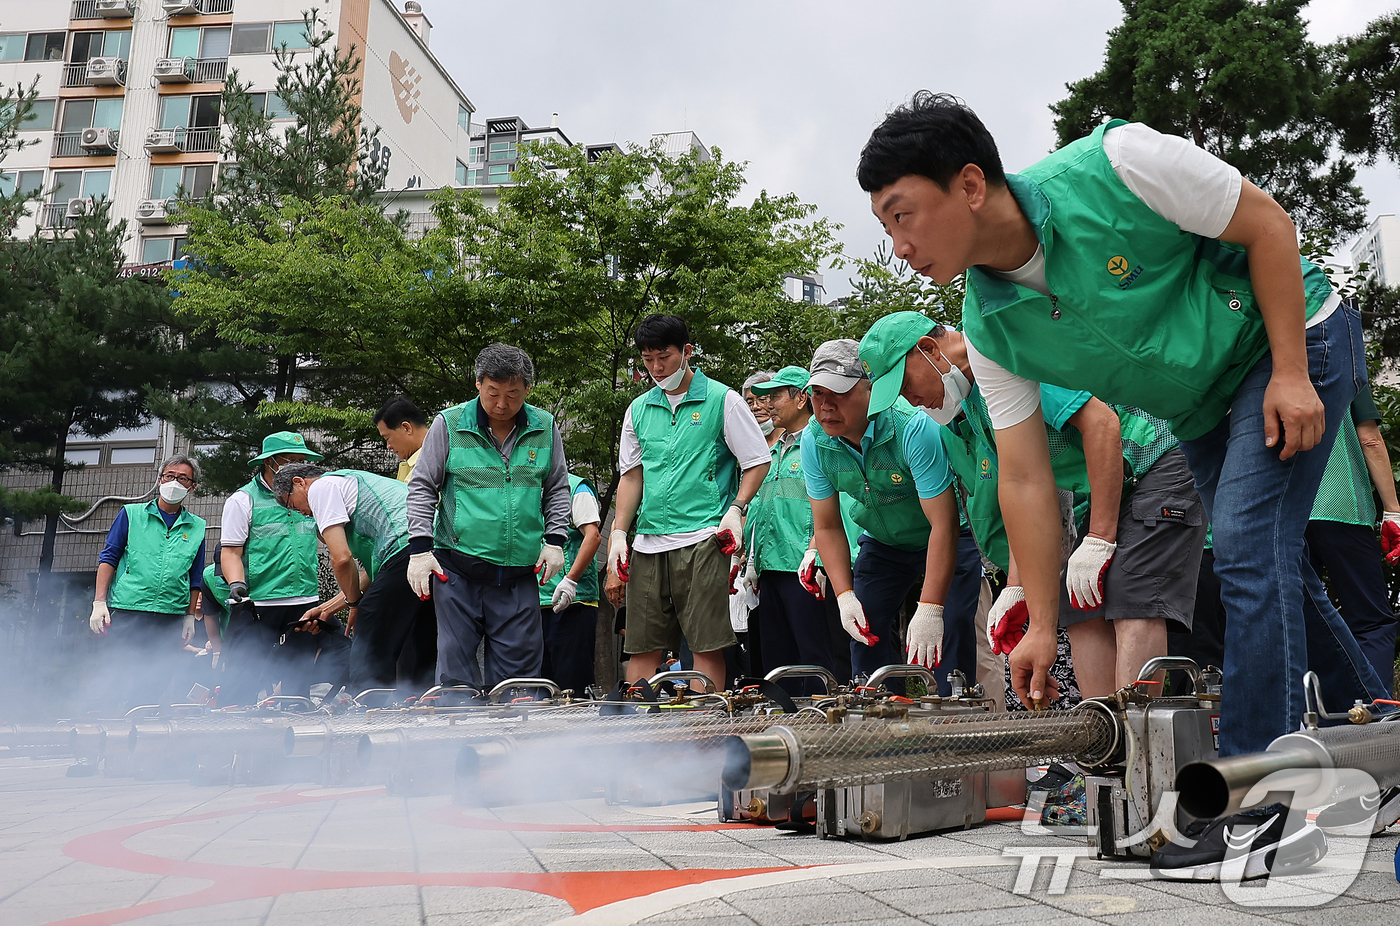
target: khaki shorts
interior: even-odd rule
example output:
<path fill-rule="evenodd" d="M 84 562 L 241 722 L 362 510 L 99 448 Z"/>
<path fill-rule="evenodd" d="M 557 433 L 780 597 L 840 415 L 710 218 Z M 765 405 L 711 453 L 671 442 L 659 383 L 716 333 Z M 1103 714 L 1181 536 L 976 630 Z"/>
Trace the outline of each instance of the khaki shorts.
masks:
<path fill-rule="evenodd" d="M 722 554 L 714 538 L 706 538 L 697 544 L 661 553 L 631 552 L 629 579 L 626 586 L 627 609 L 624 651 L 629 655 L 679 649 L 682 635 L 693 653 L 707 653 L 721 650 L 737 642 L 730 623 L 728 599 L 729 557 Z"/>

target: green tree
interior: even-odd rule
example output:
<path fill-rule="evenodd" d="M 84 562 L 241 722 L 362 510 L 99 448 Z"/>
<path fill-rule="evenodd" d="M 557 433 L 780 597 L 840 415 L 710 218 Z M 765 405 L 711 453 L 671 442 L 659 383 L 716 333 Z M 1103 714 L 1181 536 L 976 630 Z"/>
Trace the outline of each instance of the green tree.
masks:
<path fill-rule="evenodd" d="M 857 276 L 850 280 L 853 291 L 837 321 L 841 333 L 835 336 L 859 339 L 878 318 L 896 311 L 919 311 L 942 324 L 954 327 L 961 322 L 964 279 L 960 276 L 945 286 L 914 273 L 905 261 L 895 258 L 888 242 L 881 241 L 872 257 L 854 259 Z"/>
<path fill-rule="evenodd" d="M 1332 156 L 1338 132 L 1319 105 L 1331 82 L 1323 50 L 1308 40 L 1301 12 L 1308 0 L 1123 0 L 1125 21 L 1109 33 L 1104 65 L 1096 74 L 1066 86 L 1070 95 L 1052 106 L 1059 145 L 1086 135 L 1109 116 L 1143 122 L 1160 131 L 1184 136 L 1230 163 L 1281 203 L 1301 230 L 1325 230 L 1331 240 L 1362 227 L 1366 201 L 1355 181 L 1355 165 L 1349 158 Z"/>
<path fill-rule="evenodd" d="M 1393 12 L 1374 21 L 1359 35 L 1342 39 L 1333 48 L 1335 78 L 1323 98 L 1323 110 L 1340 129 L 1340 142 L 1344 150 L 1361 156 L 1370 165 L 1381 154 L 1400 162 L 1400 13 Z"/>

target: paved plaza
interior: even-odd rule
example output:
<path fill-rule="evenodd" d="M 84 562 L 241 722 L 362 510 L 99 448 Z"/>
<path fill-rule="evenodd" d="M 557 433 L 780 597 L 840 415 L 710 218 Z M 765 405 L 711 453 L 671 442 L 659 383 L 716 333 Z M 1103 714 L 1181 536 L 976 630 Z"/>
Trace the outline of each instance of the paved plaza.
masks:
<path fill-rule="evenodd" d="M 844 842 L 716 821 L 714 805 L 610 806 L 598 799 L 482 810 L 455 807 L 448 796 L 404 798 L 377 788 L 322 789 L 314 786 L 212 787 L 173 781 L 64 777 L 71 760 L 0 758 L 0 924 L 8 926 L 137 924 L 141 926 L 400 926 L 678 923 L 777 926 L 808 924 L 1045 924 L 1294 923 L 1305 926 L 1400 923 L 1400 889 L 1394 870 L 1397 836 L 1385 835 L 1365 843 L 1334 845 L 1322 865 L 1293 882 L 1225 888 L 1217 884 L 1178 885 L 1148 880 L 1145 865 L 1108 864 L 1091 859 L 1082 837 L 1047 836 L 1002 809 L 999 821 L 971 830 L 888 843 Z"/>

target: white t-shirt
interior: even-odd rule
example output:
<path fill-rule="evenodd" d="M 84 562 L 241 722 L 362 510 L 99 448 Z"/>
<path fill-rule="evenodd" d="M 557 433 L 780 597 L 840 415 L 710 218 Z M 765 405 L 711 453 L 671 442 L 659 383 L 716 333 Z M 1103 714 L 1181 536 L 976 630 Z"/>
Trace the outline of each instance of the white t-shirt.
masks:
<path fill-rule="evenodd" d="M 1224 232 L 1234 214 L 1242 188 L 1240 171 L 1184 138 L 1160 133 L 1141 123 L 1131 123 L 1104 132 L 1104 148 L 1113 169 L 1126 186 L 1154 212 L 1188 232 L 1215 239 Z M 1040 404 L 1040 384 L 1010 372 L 983 354 L 966 338 L 969 361 L 995 428 L 1007 428 L 1028 418 Z M 992 273 L 1048 296 L 1043 248 L 1038 248 L 1033 258 L 1016 270 Z M 1326 319 L 1341 301 L 1335 292 L 1306 324 L 1310 327 Z"/>
<path fill-rule="evenodd" d="M 354 478 L 330 475 L 324 475 L 312 482 L 307 493 L 307 500 L 318 530 L 323 532 L 328 527 L 347 524 L 356 509 L 358 496 L 358 483 Z"/>
<path fill-rule="evenodd" d="M 739 394 L 731 389 L 726 392 L 724 407 L 723 437 L 728 448 L 735 458 L 741 472 L 759 464 L 772 462 L 767 442 L 749 408 Z M 639 534 L 635 536 L 634 550 L 645 553 L 658 553 L 690 546 L 717 533 L 717 525 L 694 531 L 674 534 L 652 535 Z M 634 427 L 629 406 L 624 418 L 619 455 L 619 472 L 625 473 L 642 464 L 641 446 Z M 684 393 L 674 396 L 666 394 L 674 411 L 684 397 Z"/>
<path fill-rule="evenodd" d="M 601 517 L 598 500 L 592 491 L 583 489 L 573 494 L 571 504 L 571 517 L 572 525 L 576 528 L 589 524 L 601 524 Z"/>
<path fill-rule="evenodd" d="M 252 507 L 249 495 L 242 491 L 236 491 L 227 498 L 222 513 L 220 525 L 221 542 L 224 547 L 244 547 L 249 537 Z M 278 606 L 311 603 L 319 600 L 318 596 L 299 596 L 290 598 L 266 599 L 254 599 L 254 605 L 274 607 Z"/>

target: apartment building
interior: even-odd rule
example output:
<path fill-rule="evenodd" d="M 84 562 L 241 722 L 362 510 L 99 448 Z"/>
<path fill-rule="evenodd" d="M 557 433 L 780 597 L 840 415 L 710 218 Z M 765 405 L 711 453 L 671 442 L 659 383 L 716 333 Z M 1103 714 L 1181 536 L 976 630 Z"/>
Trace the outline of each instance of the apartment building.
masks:
<path fill-rule="evenodd" d="M 1394 214 L 1384 214 L 1376 217 L 1362 233 L 1351 248 L 1353 266 L 1358 267 L 1363 263 L 1369 265 L 1368 275 L 1373 275 L 1380 284 L 1387 286 L 1400 286 L 1400 222 Z"/>
<path fill-rule="evenodd" d="M 37 77 L 40 97 L 21 135 L 29 145 L 0 162 L 0 183 L 40 194 L 17 233 L 60 232 L 99 198 L 109 200 L 114 216 L 128 220 L 127 264 L 155 269 L 180 255 L 184 230 L 168 220 L 168 201 L 181 189 L 198 196 L 216 182 L 220 164 L 220 94 L 229 75 L 236 72 L 274 122 L 290 118 L 275 92 L 274 50 L 307 48 L 303 11 L 313 5 L 341 48 L 356 47 L 363 125 L 380 129 L 372 156 L 388 168 L 386 186 L 393 189 L 436 188 L 454 183 L 458 164 L 467 158 L 473 105 L 429 50 L 430 22 L 416 0 L 397 7 L 389 0 L 45 0 L 8 4 L 0 24 L 0 84 L 27 86 Z"/>

